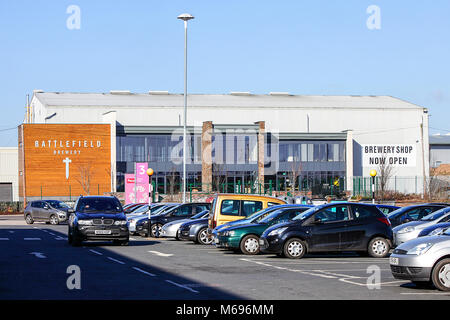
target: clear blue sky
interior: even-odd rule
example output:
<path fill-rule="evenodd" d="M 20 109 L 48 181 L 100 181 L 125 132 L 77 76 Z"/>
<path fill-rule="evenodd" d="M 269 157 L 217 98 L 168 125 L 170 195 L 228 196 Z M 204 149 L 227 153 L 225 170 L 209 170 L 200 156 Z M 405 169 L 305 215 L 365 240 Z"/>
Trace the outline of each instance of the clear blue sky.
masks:
<path fill-rule="evenodd" d="M 112 90 L 130 90 L 134 92 L 147 92 L 151 90 L 166 90 L 176 93 L 183 93 L 183 58 L 184 34 L 182 22 L 175 17 L 187 11 L 197 18 L 189 23 L 189 92 L 194 93 L 228 93 L 232 91 L 247 91 L 263 94 L 273 91 L 286 91 L 294 94 L 335 95 L 391 95 L 431 109 L 430 127 L 435 128 L 429 133 L 449 133 L 450 105 L 450 2 L 446 0 L 421 1 L 387 0 L 314 0 L 304 1 L 182 0 L 178 1 L 34 0 L 0 0 L 0 113 L 0 146 L 17 146 L 17 129 L 7 130 L 20 124 L 24 117 L 26 94 L 38 88 L 45 91 L 90 92 L 108 92 Z M 69 30 L 66 25 L 68 5 L 79 5 L 81 12 L 81 30 Z M 365 23 L 371 14 L 365 13 L 369 5 L 377 5 L 381 10 L 381 30 L 369 30 Z"/>

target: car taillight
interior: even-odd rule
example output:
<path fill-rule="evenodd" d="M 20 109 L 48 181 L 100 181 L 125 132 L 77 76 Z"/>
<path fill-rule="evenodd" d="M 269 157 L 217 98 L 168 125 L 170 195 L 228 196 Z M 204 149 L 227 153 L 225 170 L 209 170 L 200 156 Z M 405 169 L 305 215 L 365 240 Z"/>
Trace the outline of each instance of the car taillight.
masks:
<path fill-rule="evenodd" d="M 381 218 L 377 218 L 377 220 L 387 225 L 387 226 L 391 226 L 391 223 L 389 219 L 385 217 L 379 217 Z"/>

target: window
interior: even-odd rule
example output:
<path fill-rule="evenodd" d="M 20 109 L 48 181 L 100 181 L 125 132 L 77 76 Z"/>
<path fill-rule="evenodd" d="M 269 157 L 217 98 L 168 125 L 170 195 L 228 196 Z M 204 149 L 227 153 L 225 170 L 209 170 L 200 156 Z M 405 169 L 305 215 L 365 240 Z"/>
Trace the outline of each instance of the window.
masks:
<path fill-rule="evenodd" d="M 41 208 L 43 207 L 41 202 L 37 201 L 38 202 L 34 202 L 30 205 L 34 208 Z"/>
<path fill-rule="evenodd" d="M 268 207 L 278 205 L 280 205 L 280 203 L 268 202 Z"/>
<path fill-rule="evenodd" d="M 260 211 L 262 208 L 262 202 L 260 201 L 243 201 L 242 215 L 247 217 L 248 216 L 249 216 L 255 212 Z"/>
<path fill-rule="evenodd" d="M 355 219 L 363 219 L 372 217 L 373 215 L 372 211 L 370 209 L 363 206 L 359 206 L 357 205 L 352 207 Z"/>
<path fill-rule="evenodd" d="M 209 210 L 209 206 L 207 205 L 196 205 L 196 213 L 199 213 L 206 210 Z"/>
<path fill-rule="evenodd" d="M 178 208 L 173 212 L 173 216 L 188 216 L 192 214 L 192 206 L 190 205 L 186 205 L 188 206 L 182 206 Z"/>
<path fill-rule="evenodd" d="M 240 200 L 223 200 L 221 204 L 221 214 L 224 215 L 230 215 L 239 216 L 240 208 Z"/>
<path fill-rule="evenodd" d="M 321 222 L 326 223 L 344 221 L 349 220 L 348 214 L 348 210 L 347 206 L 336 206 L 332 207 L 329 207 L 322 210 L 318 212 L 315 216 L 315 220 L 319 220 Z"/>
<path fill-rule="evenodd" d="M 420 215 L 421 208 L 418 208 L 411 210 L 408 212 L 407 212 L 406 216 L 410 216 L 408 217 L 414 220 L 418 220 Z"/>

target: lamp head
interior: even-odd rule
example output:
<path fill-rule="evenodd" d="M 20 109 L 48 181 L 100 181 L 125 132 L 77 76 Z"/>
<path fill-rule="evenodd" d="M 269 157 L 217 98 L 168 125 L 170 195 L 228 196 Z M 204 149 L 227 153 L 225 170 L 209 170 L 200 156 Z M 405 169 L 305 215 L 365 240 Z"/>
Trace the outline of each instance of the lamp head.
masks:
<path fill-rule="evenodd" d="M 185 13 L 180 15 L 176 18 L 184 21 L 188 21 L 194 19 L 194 16 L 191 15 L 187 13 Z"/>

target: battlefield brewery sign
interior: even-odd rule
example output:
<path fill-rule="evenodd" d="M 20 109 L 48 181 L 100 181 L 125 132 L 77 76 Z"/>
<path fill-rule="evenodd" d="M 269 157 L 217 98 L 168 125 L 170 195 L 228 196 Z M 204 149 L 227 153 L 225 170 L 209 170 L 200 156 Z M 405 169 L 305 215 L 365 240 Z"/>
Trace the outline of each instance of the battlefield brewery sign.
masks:
<path fill-rule="evenodd" d="M 63 196 L 96 195 L 111 191 L 111 149 L 111 136 L 109 124 L 24 124 L 19 127 L 19 153 L 21 158 L 19 162 L 20 191 L 21 197 L 25 191 L 27 197 L 48 197 Z"/>

